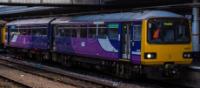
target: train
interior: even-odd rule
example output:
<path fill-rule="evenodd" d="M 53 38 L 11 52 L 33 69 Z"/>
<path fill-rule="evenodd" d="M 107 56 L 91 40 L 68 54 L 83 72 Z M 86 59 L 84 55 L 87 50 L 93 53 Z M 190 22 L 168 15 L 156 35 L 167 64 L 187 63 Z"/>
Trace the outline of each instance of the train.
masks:
<path fill-rule="evenodd" d="M 0 20 L 0 52 L 2 52 L 6 49 L 4 49 L 6 37 L 5 32 L 6 34 L 6 28 L 5 24 L 6 26 L 6 21 Z"/>
<path fill-rule="evenodd" d="M 128 12 L 110 13 L 87 15 L 77 16 L 55 17 L 38 18 L 28 19 L 22 19 L 11 21 L 6 23 L 4 32 L 3 36 L 4 40 L 4 46 L 6 50 L 17 56 L 22 57 L 27 57 L 40 59 L 42 61 L 50 61 L 59 63 L 63 65 L 69 66 L 74 65 L 80 65 L 87 66 L 105 71 L 124 78 L 129 78 L 135 75 L 140 74 L 158 74 L 165 77 L 174 77 L 179 74 L 182 68 L 191 64 L 193 59 L 192 58 L 191 28 L 188 19 L 182 16 L 172 12 L 159 10 L 142 10 L 144 11 Z"/>

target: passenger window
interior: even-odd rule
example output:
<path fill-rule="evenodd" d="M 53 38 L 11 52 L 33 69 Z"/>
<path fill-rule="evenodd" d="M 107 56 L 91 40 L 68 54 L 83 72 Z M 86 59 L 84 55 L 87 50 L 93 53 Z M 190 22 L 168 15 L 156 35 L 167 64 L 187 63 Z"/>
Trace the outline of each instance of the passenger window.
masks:
<path fill-rule="evenodd" d="M 64 33 L 62 29 L 58 28 L 59 29 L 55 30 L 55 34 L 57 38 L 58 37 L 64 36 Z"/>
<path fill-rule="evenodd" d="M 76 29 L 77 33 L 77 38 L 80 38 L 80 29 Z"/>
<path fill-rule="evenodd" d="M 85 26 L 81 26 L 80 35 L 81 38 L 87 38 L 87 26 L 83 25 Z"/>
<path fill-rule="evenodd" d="M 29 35 L 29 29 L 19 29 L 20 35 Z"/>
<path fill-rule="evenodd" d="M 71 30 L 72 34 L 71 32 L 72 36 L 73 37 L 77 37 L 77 30 L 75 29 L 73 29 Z"/>
<path fill-rule="evenodd" d="M 55 36 L 60 37 L 77 37 L 78 33 L 77 35 L 78 31 L 77 33 L 77 27 L 76 26 L 62 25 L 64 26 L 56 27 L 55 28 Z"/>
<path fill-rule="evenodd" d="M 141 25 L 134 25 L 133 36 L 133 40 L 136 41 L 141 41 Z"/>
<path fill-rule="evenodd" d="M 116 28 L 108 28 L 108 33 L 109 39 L 114 40 L 118 40 L 118 29 Z"/>
<path fill-rule="evenodd" d="M 65 34 L 63 36 L 67 37 L 71 37 L 71 30 L 69 29 L 62 29 L 62 32 Z"/>
<path fill-rule="evenodd" d="M 32 30 L 31 34 L 37 36 L 47 35 L 47 29 L 32 29 Z"/>
<path fill-rule="evenodd" d="M 107 33 L 105 25 L 100 25 L 98 28 L 98 38 L 103 38 L 104 40 L 107 36 Z"/>
<path fill-rule="evenodd" d="M 88 37 L 91 38 L 96 38 L 96 26 L 95 25 L 93 26 L 89 26 L 88 29 Z"/>

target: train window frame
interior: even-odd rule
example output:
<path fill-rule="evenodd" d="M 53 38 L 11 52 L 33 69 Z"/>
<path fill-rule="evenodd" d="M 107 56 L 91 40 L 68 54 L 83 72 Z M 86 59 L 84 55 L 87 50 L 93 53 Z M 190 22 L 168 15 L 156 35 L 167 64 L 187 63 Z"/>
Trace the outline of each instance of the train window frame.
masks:
<path fill-rule="evenodd" d="M 56 37 L 60 37 L 61 35 L 59 32 L 60 28 L 59 30 L 57 25 L 54 30 L 54 36 Z"/>
<path fill-rule="evenodd" d="M 71 25 L 56 25 L 54 31 L 54 36 L 57 37 L 71 37 L 76 38 L 77 36 L 77 31 L 75 26 Z"/>
<path fill-rule="evenodd" d="M 36 36 L 47 36 L 48 34 L 48 28 L 43 27 L 45 28 L 40 27 L 42 28 L 38 27 L 39 28 L 35 27 L 37 28 L 28 29 L 26 30 L 31 30 L 31 34 L 29 35 Z M 34 33 L 35 30 L 36 33 Z"/>
<path fill-rule="evenodd" d="M 9 29 L 10 31 L 9 32 L 13 34 L 11 35 L 20 35 L 19 29 L 17 28 L 13 28 Z"/>
<path fill-rule="evenodd" d="M 69 32 L 70 35 L 68 36 L 72 38 L 77 38 L 77 33 L 78 35 L 77 30 L 78 29 L 80 28 L 76 26 L 78 25 L 68 25 L 68 28 L 65 30 L 69 30 L 70 34 Z"/>
<path fill-rule="evenodd" d="M 138 25 L 133 25 L 133 41 L 141 41 L 141 36 L 142 38 L 141 34 L 142 36 L 142 25 L 140 24 L 136 24 Z M 140 28 L 135 28 L 138 27 Z"/>
<path fill-rule="evenodd" d="M 11 42 L 14 36 L 19 36 L 20 34 L 19 30 L 16 26 L 15 28 L 11 28 L 10 30 L 10 27 L 8 33 L 10 36 L 8 40 L 10 42 Z"/>
<path fill-rule="evenodd" d="M 108 35 L 109 39 L 114 40 L 118 40 L 118 36 L 119 34 L 118 30 L 120 29 L 117 28 L 107 28 L 107 37 Z"/>
<path fill-rule="evenodd" d="M 105 24 L 103 25 L 98 25 L 98 35 L 97 33 L 98 38 L 102 39 L 106 39 L 107 37 L 107 28 Z M 102 32 L 102 30 L 103 30 L 103 31 Z"/>
<path fill-rule="evenodd" d="M 77 30 L 75 29 L 71 29 L 71 37 L 76 38 L 77 38 Z"/>
<path fill-rule="evenodd" d="M 88 38 L 88 29 L 87 25 L 80 25 L 80 29 L 79 27 L 80 33 L 80 38 Z"/>
<path fill-rule="evenodd" d="M 191 43 L 191 33 L 188 20 L 185 18 L 179 18 L 173 17 L 175 18 L 171 17 L 172 18 L 169 17 L 167 18 L 154 18 L 148 19 L 147 24 L 147 42 L 150 44 L 187 44 Z M 189 35 L 187 36 L 189 36 L 189 40 L 188 41 L 180 42 L 176 42 L 178 41 L 174 42 L 156 42 L 150 41 L 150 35 L 151 37 L 149 26 L 150 26 L 149 22 L 150 24 L 150 21 L 155 20 L 161 20 L 159 19 L 166 20 L 172 20 L 176 22 L 177 22 L 177 19 L 184 21 L 187 23 L 187 27 L 188 31 L 187 29 Z"/>
<path fill-rule="evenodd" d="M 20 35 L 31 35 L 31 30 L 29 29 L 19 29 Z"/>
<path fill-rule="evenodd" d="M 88 34 L 88 38 L 96 38 L 97 36 L 97 28 L 96 30 L 97 26 L 95 25 L 88 25 L 87 30 Z"/>

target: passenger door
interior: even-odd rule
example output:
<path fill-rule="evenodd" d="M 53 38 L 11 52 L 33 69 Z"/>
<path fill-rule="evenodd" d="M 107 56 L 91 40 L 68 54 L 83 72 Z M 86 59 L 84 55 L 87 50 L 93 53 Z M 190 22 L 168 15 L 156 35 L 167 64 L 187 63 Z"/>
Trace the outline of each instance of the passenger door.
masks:
<path fill-rule="evenodd" d="M 126 60 L 130 60 L 131 54 L 131 35 L 132 27 L 131 23 L 122 23 L 121 34 L 121 40 L 120 38 L 121 42 L 120 40 L 121 44 L 121 58 Z"/>

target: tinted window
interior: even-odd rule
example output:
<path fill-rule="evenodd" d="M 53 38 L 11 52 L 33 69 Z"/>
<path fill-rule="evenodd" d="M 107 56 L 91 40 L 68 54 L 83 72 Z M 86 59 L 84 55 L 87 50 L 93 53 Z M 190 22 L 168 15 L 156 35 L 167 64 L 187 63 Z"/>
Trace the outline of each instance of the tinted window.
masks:
<path fill-rule="evenodd" d="M 85 25 L 81 26 L 80 31 L 80 37 L 83 38 L 87 38 L 87 27 L 88 26 Z"/>
<path fill-rule="evenodd" d="M 71 32 L 72 36 L 71 34 L 72 37 L 77 37 L 77 30 L 75 29 L 73 29 L 71 30 L 72 34 Z"/>
<path fill-rule="evenodd" d="M 141 41 L 141 25 L 134 25 L 133 36 L 133 40 L 136 41 Z"/>
<path fill-rule="evenodd" d="M 40 36 L 41 35 L 47 35 L 47 29 L 32 29 L 31 32 L 32 35 Z"/>
<path fill-rule="evenodd" d="M 56 36 L 69 37 L 77 37 L 77 32 L 76 27 L 72 26 L 64 25 L 65 26 L 60 26 L 55 29 L 55 34 Z"/>
<path fill-rule="evenodd" d="M 89 26 L 88 29 L 88 37 L 91 38 L 96 38 L 96 26 L 94 24 L 93 26 Z"/>
<path fill-rule="evenodd" d="M 106 38 L 107 37 L 107 33 L 105 25 L 100 25 L 98 28 L 98 37 L 101 38 Z"/>
<path fill-rule="evenodd" d="M 151 43 L 189 43 L 190 41 L 190 37 L 189 24 L 187 20 L 183 19 L 151 19 L 148 24 L 148 41 Z"/>
<path fill-rule="evenodd" d="M 109 28 L 107 29 L 108 33 L 109 39 L 116 40 L 118 40 L 118 29 L 116 28 Z"/>

